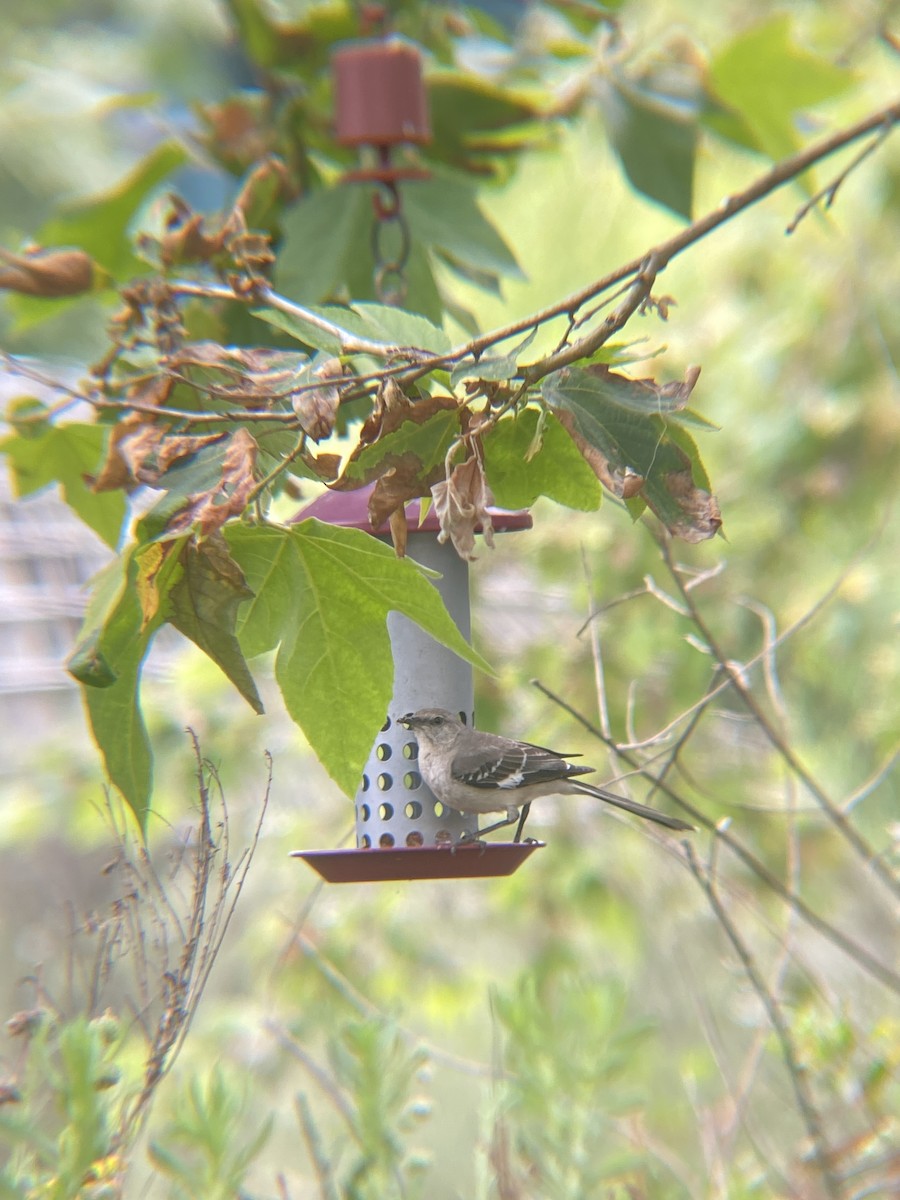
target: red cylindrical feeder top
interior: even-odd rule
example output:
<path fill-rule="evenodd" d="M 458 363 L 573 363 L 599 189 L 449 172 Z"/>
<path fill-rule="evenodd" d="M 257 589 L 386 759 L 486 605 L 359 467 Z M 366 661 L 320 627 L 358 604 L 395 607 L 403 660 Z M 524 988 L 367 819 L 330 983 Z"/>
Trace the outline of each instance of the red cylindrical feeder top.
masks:
<path fill-rule="evenodd" d="M 336 95 L 336 138 L 341 144 L 355 146 L 364 144 L 383 147 L 404 143 L 426 143 L 431 137 L 420 51 L 413 45 L 397 36 L 377 41 L 365 41 L 344 45 L 333 54 Z"/>

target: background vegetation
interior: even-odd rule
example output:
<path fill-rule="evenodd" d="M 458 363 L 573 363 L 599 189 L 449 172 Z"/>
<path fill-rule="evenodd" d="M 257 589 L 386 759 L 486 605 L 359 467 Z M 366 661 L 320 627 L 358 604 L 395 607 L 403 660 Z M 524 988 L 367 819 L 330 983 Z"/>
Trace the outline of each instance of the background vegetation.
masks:
<path fill-rule="evenodd" d="M 900 1189 L 896 905 L 896 520 L 892 521 L 897 434 L 897 136 L 847 176 L 827 213 L 810 212 L 788 239 L 783 232 L 812 191 L 835 177 L 854 152 L 759 205 L 674 260 L 653 290 L 673 297 L 665 324 L 651 310 L 628 325 L 640 354 L 665 356 L 631 369 L 671 380 L 702 364 L 691 405 L 720 428 L 699 438 L 728 539 L 671 543 L 608 497 L 598 512 L 572 512 L 538 499 L 533 533 L 506 536 L 472 563 L 475 645 L 498 673 L 478 676 L 480 725 L 586 751 L 607 779 L 652 772 L 655 804 L 687 803 L 706 823 L 686 847 L 582 802 L 547 802 L 530 820 L 548 845 L 510 880 L 323 888 L 286 854 L 292 848 L 335 845 L 348 834 L 353 810 L 282 713 L 274 675 L 252 664 L 267 715 L 256 717 L 208 658 L 164 628 L 145 667 L 142 702 L 157 767 L 145 848 L 116 794 L 109 797 L 73 697 L 44 714 L 44 736 L 25 738 L 18 697 L 4 697 L 4 795 L 0 824 L 2 1000 L 10 1017 L 0 1079 L 0 1190 L 8 1196 L 639 1197 L 865 1197 Z M 831 80 L 819 95 L 780 90 L 776 116 L 749 102 L 751 129 L 699 124 L 691 212 L 702 215 L 793 147 L 885 107 L 894 86 L 896 51 L 886 7 L 848 2 L 832 5 L 620 5 L 613 34 L 583 5 L 530 10 L 516 42 L 513 153 L 439 136 L 433 155 L 467 181 L 511 257 L 480 241 L 468 258 L 431 253 L 432 305 L 412 303 L 461 341 L 469 316 L 489 330 L 534 313 L 674 234 L 684 221 L 628 184 L 603 103 L 613 67 L 676 84 L 764 29 L 795 66 L 770 81 Z M 0 20 L 7 46 L 0 128 L 0 243 L 14 252 L 62 222 L 61 203 L 109 193 L 166 138 L 182 146 L 178 175 L 143 182 L 121 227 L 159 231 L 167 186 L 205 212 L 230 205 L 247 160 L 214 164 L 199 110 L 265 78 L 277 100 L 276 147 L 304 184 L 327 181 L 334 162 L 322 85 L 329 38 L 346 33 L 339 9 L 192 3 L 5 6 Z M 3 346 L 44 376 L 72 381 L 104 352 L 109 292 L 69 304 L 15 297 L 2 315 Z M 407 7 L 396 18 L 446 59 L 483 68 L 497 44 L 463 39 L 440 9 Z M 604 66 L 567 121 L 524 122 L 536 93 L 567 97 L 594 58 Z M 316 29 L 301 88 L 283 87 L 290 39 L 264 40 L 274 19 Z M 344 245 L 356 298 L 372 296 L 352 238 Z M 102 237 L 90 252 L 111 271 L 138 271 L 127 241 L 110 267 Z"/>

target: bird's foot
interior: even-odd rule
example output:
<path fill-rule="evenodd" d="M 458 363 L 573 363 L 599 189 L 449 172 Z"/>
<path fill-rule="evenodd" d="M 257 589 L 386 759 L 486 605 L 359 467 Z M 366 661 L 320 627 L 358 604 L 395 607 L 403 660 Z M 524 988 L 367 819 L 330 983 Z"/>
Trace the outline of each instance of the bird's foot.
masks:
<path fill-rule="evenodd" d="M 456 849 L 460 847 L 471 846 L 480 848 L 482 854 L 489 844 L 476 834 L 469 831 L 464 831 L 457 840 L 451 847 L 451 853 L 455 853 Z"/>

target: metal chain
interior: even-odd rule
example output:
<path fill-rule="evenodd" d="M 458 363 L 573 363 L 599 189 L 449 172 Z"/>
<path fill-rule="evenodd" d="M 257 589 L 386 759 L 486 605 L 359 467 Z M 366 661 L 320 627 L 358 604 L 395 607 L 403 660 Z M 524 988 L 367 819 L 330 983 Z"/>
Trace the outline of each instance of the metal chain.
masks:
<path fill-rule="evenodd" d="M 373 194 L 374 217 L 371 234 L 371 245 L 374 264 L 374 288 L 377 299 L 385 305 L 401 306 L 405 299 L 408 283 L 405 272 L 411 249 L 411 236 L 408 223 L 402 211 L 401 197 L 396 182 L 383 185 L 388 199 L 379 191 Z"/>

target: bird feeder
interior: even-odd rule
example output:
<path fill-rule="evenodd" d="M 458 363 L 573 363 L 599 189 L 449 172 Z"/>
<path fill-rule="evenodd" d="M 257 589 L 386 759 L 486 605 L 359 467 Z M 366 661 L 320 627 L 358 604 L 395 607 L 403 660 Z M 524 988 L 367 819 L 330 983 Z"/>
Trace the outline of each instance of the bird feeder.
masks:
<path fill-rule="evenodd" d="M 394 665 L 393 695 L 384 725 L 374 743 L 355 797 L 357 848 L 295 852 L 331 883 L 510 875 L 541 843 L 460 843 L 460 837 L 477 838 L 478 817 L 441 806 L 417 772 L 417 747 L 414 735 L 399 723 L 404 714 L 425 707 L 442 707 L 455 712 L 465 721 L 474 721 L 472 667 L 436 641 L 402 613 L 389 612 L 387 620 Z M 419 525 L 418 500 L 408 506 L 408 556 L 441 575 L 434 583 L 462 635 L 470 638 L 469 568 L 450 545 L 438 542 L 439 524 L 432 507 Z M 295 519 L 316 518 L 330 524 L 363 530 L 390 542 L 387 526 L 373 530 L 368 513 L 369 487 L 346 493 L 329 491 L 302 510 Z M 530 513 L 490 509 L 495 533 L 531 528 Z"/>
<path fill-rule="evenodd" d="M 398 166 L 391 161 L 392 150 L 399 145 L 420 145 L 429 141 L 431 136 L 420 51 L 410 42 L 397 36 L 347 43 L 336 50 L 331 61 L 335 88 L 335 118 L 336 136 L 339 144 L 359 148 L 374 148 L 378 165 L 360 168 L 342 177 L 345 182 L 372 182 L 392 186 L 402 179 L 428 179 L 428 171 L 420 167 Z"/>
<path fill-rule="evenodd" d="M 420 165 L 395 162 L 391 155 L 397 146 L 425 144 L 431 137 L 420 50 L 410 42 L 395 35 L 347 43 L 336 50 L 332 59 L 335 99 L 335 130 L 338 143 L 358 149 L 361 166 L 343 176 L 343 183 L 374 183 L 371 239 L 374 269 L 373 280 L 376 298 L 383 304 L 401 304 L 407 292 L 406 268 L 411 247 L 409 225 L 403 213 L 399 183 L 403 180 L 426 180 L 431 174 Z"/>

